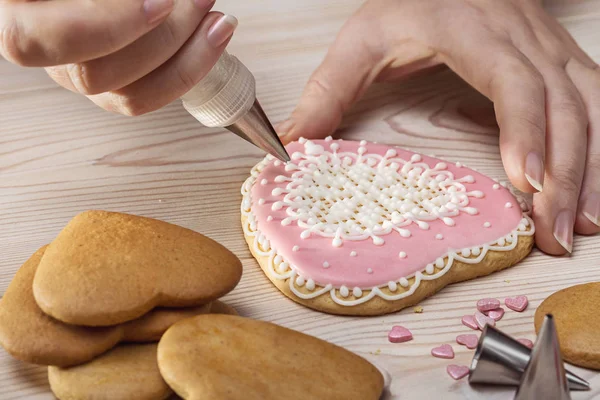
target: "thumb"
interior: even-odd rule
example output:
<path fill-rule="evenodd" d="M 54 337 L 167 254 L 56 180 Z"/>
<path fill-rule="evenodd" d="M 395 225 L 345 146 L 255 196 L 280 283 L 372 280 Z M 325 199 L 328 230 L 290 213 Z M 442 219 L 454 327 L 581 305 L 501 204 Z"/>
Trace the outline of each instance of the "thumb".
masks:
<path fill-rule="evenodd" d="M 377 57 L 373 57 L 373 51 L 363 39 L 358 31 L 350 24 L 344 27 L 329 50 L 323 62 L 310 77 L 296 108 L 288 119 L 277 126 L 277 131 L 285 144 L 302 137 L 315 139 L 324 137 L 332 133 L 340 123 L 344 112 L 360 97 L 373 81 L 375 76 L 375 68 L 378 62 Z"/>

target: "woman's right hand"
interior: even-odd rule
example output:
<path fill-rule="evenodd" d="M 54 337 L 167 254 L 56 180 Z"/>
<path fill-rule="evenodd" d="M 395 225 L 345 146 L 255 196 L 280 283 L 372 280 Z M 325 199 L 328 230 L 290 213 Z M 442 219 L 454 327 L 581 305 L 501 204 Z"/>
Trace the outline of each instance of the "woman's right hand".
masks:
<path fill-rule="evenodd" d="M 44 67 L 52 79 L 65 88 L 84 95 L 104 109 L 127 115 L 139 115 L 161 108 L 184 94 L 203 78 L 216 62 L 228 43 L 237 25 L 237 20 L 233 17 L 210 11 L 215 0 L 137 0 L 133 1 L 111 0 L 96 1 L 64 0 L 13 1 L 0 0 L 0 55 L 17 65 Z"/>

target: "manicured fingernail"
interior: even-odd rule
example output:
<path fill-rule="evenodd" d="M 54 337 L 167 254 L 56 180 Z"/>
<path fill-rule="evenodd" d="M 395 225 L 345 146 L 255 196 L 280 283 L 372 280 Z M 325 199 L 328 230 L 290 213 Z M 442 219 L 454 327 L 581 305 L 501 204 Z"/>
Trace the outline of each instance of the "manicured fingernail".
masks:
<path fill-rule="evenodd" d="M 544 164 L 541 156 L 536 152 L 532 151 L 527 155 L 525 163 L 525 176 L 528 181 L 538 192 L 542 192 L 543 187 L 544 175 Z"/>
<path fill-rule="evenodd" d="M 210 45 L 215 48 L 219 47 L 229 39 L 235 30 L 238 24 L 238 20 L 234 17 L 230 15 L 224 15 L 212 24 L 209 30 L 207 35 L 207 39 Z"/>
<path fill-rule="evenodd" d="M 557 241 L 570 253 L 572 253 L 573 245 L 573 235 L 574 219 L 572 211 L 567 209 L 562 209 L 558 214 L 555 220 L 554 227 L 554 236 Z"/>
<path fill-rule="evenodd" d="M 597 226 L 600 227 L 600 193 L 593 193 L 588 195 L 586 199 L 582 208 L 584 216 Z"/>
<path fill-rule="evenodd" d="M 288 135 L 293 127 L 295 123 L 291 120 L 287 120 L 283 122 L 279 124 L 278 123 L 276 130 L 278 135 L 281 137 Z"/>
<path fill-rule="evenodd" d="M 148 24 L 153 24 L 162 19 L 172 11 L 174 7 L 174 0 L 145 0 L 144 3 L 143 8 L 148 20 Z"/>

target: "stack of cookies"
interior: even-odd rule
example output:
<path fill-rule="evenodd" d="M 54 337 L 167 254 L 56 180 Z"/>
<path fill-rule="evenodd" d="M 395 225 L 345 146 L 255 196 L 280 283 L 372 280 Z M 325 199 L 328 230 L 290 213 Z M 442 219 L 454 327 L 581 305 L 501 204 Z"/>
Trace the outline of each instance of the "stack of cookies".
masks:
<path fill-rule="evenodd" d="M 58 398 L 121 398 L 162 399 L 171 395 L 172 391 L 161 378 L 156 360 L 157 342 L 169 327 L 180 320 L 207 313 L 235 314 L 235 310 L 217 300 L 233 289 L 241 279 L 242 269 L 240 260 L 222 245 L 194 231 L 153 219 L 101 211 L 89 211 L 78 215 L 63 229 L 53 242 L 37 251 L 18 271 L 0 302 L 0 344 L 15 358 L 36 364 L 49 365 L 49 376 L 52 388 Z M 126 393 L 102 393 L 103 384 L 122 378 L 124 372 L 128 384 L 120 386 Z"/>

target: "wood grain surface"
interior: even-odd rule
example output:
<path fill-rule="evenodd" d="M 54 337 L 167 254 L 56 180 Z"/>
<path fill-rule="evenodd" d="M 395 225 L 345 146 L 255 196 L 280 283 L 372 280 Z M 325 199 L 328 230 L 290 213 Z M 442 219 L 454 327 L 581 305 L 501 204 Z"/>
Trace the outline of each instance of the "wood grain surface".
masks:
<path fill-rule="evenodd" d="M 354 318 L 330 316 L 306 309 L 285 298 L 265 277 L 246 246 L 239 221 L 240 186 L 262 152 L 224 130 L 203 128 L 176 103 L 144 117 L 131 118 L 105 113 L 84 98 L 58 87 L 39 69 L 18 68 L 0 59 L 0 295 L 4 292 L 18 267 L 38 248 L 50 241 L 74 214 L 89 209 L 103 209 L 132 213 L 161 219 L 197 230 L 223 243 L 243 260 L 245 274 L 239 287 L 225 299 L 245 316 L 271 321 L 336 343 L 380 362 L 394 375 L 390 398 L 419 399 L 510 399 L 514 391 L 495 388 L 471 388 L 466 381 L 453 382 L 445 373 L 447 363 L 468 365 L 473 352 L 455 344 L 456 359 L 451 361 L 432 358 L 430 348 L 443 343 L 453 343 L 457 334 L 469 332 L 460 322 L 461 315 L 472 313 L 477 298 L 526 294 L 531 305 L 524 313 L 508 312 L 497 325 L 511 335 L 534 339 L 533 313 L 543 298 L 561 288 L 600 278 L 599 237 L 576 237 L 573 256 L 554 258 L 535 250 L 522 264 L 501 273 L 450 287 L 423 303 L 422 315 L 409 310 L 378 318 Z M 338 135 L 348 139 L 365 139 L 407 147 L 426 153 L 461 161 L 495 178 L 506 179 L 499 156 L 497 131 L 490 103 L 449 71 L 442 69 L 430 75 L 402 82 L 374 87 L 348 114 Z M 318 64 L 346 18 L 361 4 L 359 0 L 253 0 L 218 0 L 218 9 L 235 14 L 241 23 L 229 48 L 253 71 L 257 79 L 259 99 L 274 122 L 282 121 L 294 106 L 310 73 Z M 596 61 L 600 61 L 600 1 L 555 1 L 546 4 Z M 0 399 L 51 399 L 45 368 L 19 363 L 0 350 Z M 600 398 L 600 373 L 571 368 L 592 383 L 592 392 L 572 394 L 574 399 Z M 412 329 L 414 341 L 402 344 L 388 343 L 386 333 L 396 323 Z"/>

